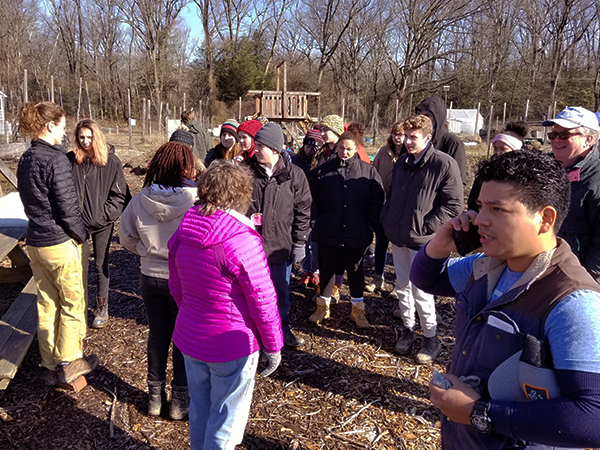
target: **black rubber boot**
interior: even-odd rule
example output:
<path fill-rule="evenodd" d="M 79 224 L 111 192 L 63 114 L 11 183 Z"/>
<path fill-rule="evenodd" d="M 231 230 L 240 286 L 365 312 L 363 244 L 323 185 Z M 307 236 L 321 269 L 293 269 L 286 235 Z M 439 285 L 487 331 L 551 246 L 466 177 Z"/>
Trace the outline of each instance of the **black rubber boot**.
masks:
<path fill-rule="evenodd" d="M 149 398 L 148 407 L 148 414 L 151 416 L 159 416 L 161 412 L 162 406 L 167 403 L 167 395 L 165 389 L 165 381 L 148 381 Z"/>
<path fill-rule="evenodd" d="M 190 401 L 188 388 L 187 386 L 183 387 L 179 386 L 171 385 L 172 392 L 171 399 L 170 407 L 170 411 L 169 415 L 171 420 L 184 420 L 188 415 L 189 411 L 189 407 Z"/>

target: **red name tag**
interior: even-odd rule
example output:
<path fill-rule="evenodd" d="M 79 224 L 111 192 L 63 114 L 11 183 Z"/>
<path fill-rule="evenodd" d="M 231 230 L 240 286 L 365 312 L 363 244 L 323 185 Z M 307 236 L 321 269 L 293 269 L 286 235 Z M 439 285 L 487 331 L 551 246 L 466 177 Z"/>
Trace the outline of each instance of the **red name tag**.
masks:
<path fill-rule="evenodd" d="M 581 169 L 577 169 L 568 173 L 568 177 L 570 182 L 580 181 L 580 173 Z"/>

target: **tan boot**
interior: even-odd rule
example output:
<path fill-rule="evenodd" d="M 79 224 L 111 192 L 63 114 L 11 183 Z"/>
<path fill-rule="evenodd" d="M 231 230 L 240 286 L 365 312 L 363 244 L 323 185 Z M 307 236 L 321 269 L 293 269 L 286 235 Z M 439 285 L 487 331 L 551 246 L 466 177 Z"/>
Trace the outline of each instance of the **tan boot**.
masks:
<path fill-rule="evenodd" d="M 341 294 L 341 289 L 340 285 L 334 284 L 331 295 L 331 298 L 335 304 L 339 303 Z"/>
<path fill-rule="evenodd" d="M 352 307 L 351 318 L 356 323 L 357 327 L 362 329 L 369 328 L 370 325 L 366 318 L 365 313 L 365 307 L 364 302 L 360 302 L 355 305 L 353 303 Z"/>
<path fill-rule="evenodd" d="M 316 324 L 318 324 L 324 320 L 330 317 L 330 312 L 329 305 L 324 298 L 319 296 L 316 300 L 317 306 L 316 310 L 309 318 L 309 322 Z"/>

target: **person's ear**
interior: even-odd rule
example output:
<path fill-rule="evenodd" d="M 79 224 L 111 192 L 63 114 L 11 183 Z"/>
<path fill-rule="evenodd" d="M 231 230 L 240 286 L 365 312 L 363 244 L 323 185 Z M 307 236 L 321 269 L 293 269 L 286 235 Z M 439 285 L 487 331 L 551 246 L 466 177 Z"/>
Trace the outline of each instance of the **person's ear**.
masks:
<path fill-rule="evenodd" d="M 556 222 L 557 213 L 555 208 L 551 206 L 545 206 L 541 211 L 541 216 L 540 233 L 546 233 L 550 232 L 554 229 L 554 225 Z"/>

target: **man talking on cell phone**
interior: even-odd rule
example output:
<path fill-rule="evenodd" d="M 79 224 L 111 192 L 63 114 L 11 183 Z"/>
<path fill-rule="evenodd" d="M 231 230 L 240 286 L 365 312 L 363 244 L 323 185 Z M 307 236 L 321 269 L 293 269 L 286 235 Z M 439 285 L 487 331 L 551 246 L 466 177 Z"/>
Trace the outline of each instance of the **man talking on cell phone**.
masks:
<path fill-rule="evenodd" d="M 477 173 L 484 180 L 478 200 L 479 213 L 470 210 L 447 222 L 417 255 L 412 266 L 410 277 L 414 284 L 428 293 L 456 297 L 456 342 L 447 378 L 453 385 L 446 390 L 433 380 L 429 386 L 432 402 L 442 413 L 442 449 L 551 449 L 559 447 L 600 447 L 600 428 L 597 423 L 600 411 L 600 287 L 581 265 L 565 241 L 556 236 L 568 211 L 570 195 L 569 179 L 561 164 L 551 156 L 536 151 L 518 150 L 482 162 Z M 471 222 L 479 228 L 482 253 L 449 260 L 450 253 L 456 251 L 451 230 L 468 230 Z"/>

